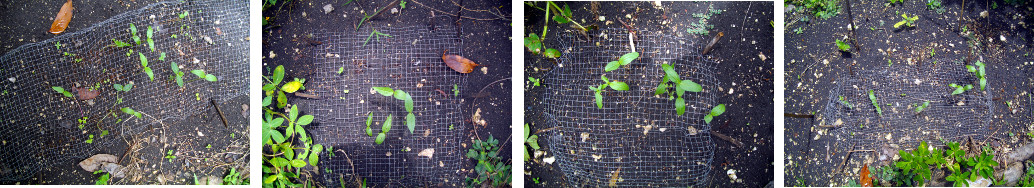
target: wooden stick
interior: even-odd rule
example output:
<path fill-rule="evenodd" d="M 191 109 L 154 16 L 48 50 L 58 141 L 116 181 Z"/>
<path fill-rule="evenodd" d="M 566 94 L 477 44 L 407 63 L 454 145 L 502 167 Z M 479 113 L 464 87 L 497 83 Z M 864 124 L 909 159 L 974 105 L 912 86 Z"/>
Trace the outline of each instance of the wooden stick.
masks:
<path fill-rule="evenodd" d="M 720 133 L 716 131 L 711 131 L 711 134 L 716 136 L 737 146 L 738 147 L 743 148 L 744 146 L 744 144 L 736 140 L 731 137 Z"/>
<path fill-rule="evenodd" d="M 221 119 L 224 124 L 224 127 L 228 128 L 228 122 L 225 117 L 223 113 L 220 108 L 219 108 L 217 103 L 216 103 L 214 99 L 210 100 L 210 101 L 217 111 L 220 116 Z"/>

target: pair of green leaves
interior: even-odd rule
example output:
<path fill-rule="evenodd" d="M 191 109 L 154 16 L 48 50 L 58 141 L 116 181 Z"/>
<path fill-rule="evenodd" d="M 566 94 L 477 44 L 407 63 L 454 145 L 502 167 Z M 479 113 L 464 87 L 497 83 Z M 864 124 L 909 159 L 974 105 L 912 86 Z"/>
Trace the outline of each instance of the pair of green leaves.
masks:
<path fill-rule="evenodd" d="M 128 83 L 124 85 L 120 84 L 114 84 L 113 88 L 114 87 L 116 91 L 121 91 L 126 92 L 131 91 L 129 90 L 133 88 L 133 84 L 132 83 Z"/>
<path fill-rule="evenodd" d="M 705 123 L 710 124 L 710 123 L 714 117 L 718 116 L 724 113 L 726 109 L 724 104 L 719 104 L 711 109 L 711 111 L 704 117 Z"/>
<path fill-rule="evenodd" d="M 372 87 L 378 93 L 385 96 L 392 96 L 397 99 L 404 101 L 404 106 L 408 113 L 406 117 L 406 125 L 410 133 L 414 133 L 415 129 L 415 123 L 414 104 L 412 96 L 402 90 L 394 90 L 389 87 Z"/>
<path fill-rule="evenodd" d="M 882 111 L 880 105 L 879 105 L 876 97 L 873 90 L 869 90 L 868 92 L 868 96 L 876 110 L 878 114 L 878 115 L 882 115 Z"/>
<path fill-rule="evenodd" d="M 529 75 L 528 79 L 532 82 L 533 86 L 540 86 L 540 83 L 541 79 L 537 79 L 533 77 L 530 77 Z"/>
<path fill-rule="evenodd" d="M 148 61 L 147 57 L 143 54 L 138 52 L 140 58 L 141 64 L 143 68 L 143 72 L 147 74 L 150 80 L 153 81 L 154 77 L 154 74 L 152 69 L 148 67 Z"/>
<path fill-rule="evenodd" d="M 615 70 L 616 70 L 621 67 L 619 66 L 624 66 L 630 64 L 636 59 L 640 56 L 638 52 L 630 52 L 632 53 L 627 53 L 621 56 L 617 61 L 613 61 L 608 63 L 605 68 L 605 71 L 608 72 Z"/>
<path fill-rule="evenodd" d="M 675 105 L 677 114 L 681 116 L 685 113 L 686 103 L 683 97 L 686 91 L 693 92 L 702 92 L 702 86 L 690 80 L 682 80 L 676 71 L 674 71 L 673 66 L 666 64 L 662 64 L 662 69 L 665 74 L 662 78 L 662 80 L 655 90 L 655 95 L 669 94 L 669 97 L 676 97 Z M 674 93 L 670 93 L 668 88 L 674 86 L 675 88 Z"/>
<path fill-rule="evenodd" d="M 538 142 L 538 136 L 536 135 L 532 135 L 531 133 L 529 124 L 525 124 L 524 127 L 524 132 L 525 144 L 526 144 L 534 150 L 536 150 L 540 149 L 540 147 L 537 142 Z M 530 155 L 530 153 L 527 148 L 528 147 L 524 147 L 524 161 L 526 161 L 530 160 L 532 155 Z"/>
<path fill-rule="evenodd" d="M 133 23 L 130 23 L 130 33 L 131 31 L 133 41 L 138 45 L 141 44 L 141 39 L 138 35 L 137 29 Z"/>
<path fill-rule="evenodd" d="M 74 97 L 71 92 L 70 92 L 66 90 L 62 87 L 53 86 L 52 89 L 65 96 L 66 97 Z"/>
<path fill-rule="evenodd" d="M 147 33 L 146 31 L 147 38 L 147 42 L 150 49 L 153 53 L 155 51 L 155 47 L 153 39 L 153 30 L 152 26 L 148 26 Z"/>
<path fill-rule="evenodd" d="M 119 40 L 113 39 L 111 40 L 115 43 L 112 46 L 120 48 L 125 47 L 129 47 L 133 45 Z"/>
<path fill-rule="evenodd" d="M 973 73 L 978 77 L 981 91 L 984 91 L 987 83 L 985 76 L 986 76 L 985 68 L 985 64 L 980 61 L 976 61 L 975 63 L 976 67 L 975 67 L 971 65 L 966 65 L 967 71 Z"/>
<path fill-rule="evenodd" d="M 142 118 L 142 113 L 136 111 L 131 108 L 127 107 L 123 107 L 122 109 L 121 107 L 121 111 L 127 114 L 135 116 L 138 118 Z"/>
<path fill-rule="evenodd" d="M 597 105 L 598 109 L 602 109 L 602 92 L 608 87 L 614 90 L 619 91 L 625 91 L 629 90 L 629 86 L 626 83 L 618 81 L 611 81 L 607 79 L 605 75 L 601 75 L 601 78 L 605 83 L 597 87 L 589 86 L 590 90 L 593 90 L 595 95 L 595 101 Z"/>
<path fill-rule="evenodd" d="M 849 108 L 853 108 L 853 104 L 852 106 L 848 101 L 847 102 L 844 96 L 839 96 L 839 100 L 843 105 L 848 107 Z"/>
<path fill-rule="evenodd" d="M 929 101 L 925 101 L 921 104 L 923 105 L 918 105 L 915 110 L 917 112 L 915 113 L 920 113 L 930 105 Z"/>
<path fill-rule="evenodd" d="M 963 86 L 956 84 L 952 83 L 948 85 L 951 87 L 956 88 L 951 94 L 951 95 L 955 95 L 963 93 L 966 91 L 970 90 L 974 87 L 970 84 L 966 84 L 968 85 Z"/>
<path fill-rule="evenodd" d="M 553 48 L 548 48 L 543 50 L 542 40 L 536 33 L 532 33 L 528 35 L 530 36 L 524 38 L 524 45 L 526 49 L 530 51 L 534 54 L 540 54 L 548 58 L 557 58 L 561 56 L 561 52 Z"/>
<path fill-rule="evenodd" d="M 390 131 L 392 124 L 392 116 L 390 113 L 388 117 L 387 117 L 382 125 L 381 132 L 376 136 L 375 143 L 378 144 L 382 144 L 383 142 L 386 138 L 386 134 Z M 372 135 L 372 131 L 369 127 L 372 119 L 372 112 L 371 112 L 368 118 L 366 131 L 368 135 Z"/>
<path fill-rule="evenodd" d="M 572 15 L 573 15 L 571 10 L 568 5 L 565 4 L 562 10 L 559 10 L 560 14 L 560 15 L 553 16 L 552 20 L 553 19 L 556 22 L 561 24 L 565 24 L 571 22 Z M 547 4 L 547 8 L 550 8 L 549 4 Z"/>

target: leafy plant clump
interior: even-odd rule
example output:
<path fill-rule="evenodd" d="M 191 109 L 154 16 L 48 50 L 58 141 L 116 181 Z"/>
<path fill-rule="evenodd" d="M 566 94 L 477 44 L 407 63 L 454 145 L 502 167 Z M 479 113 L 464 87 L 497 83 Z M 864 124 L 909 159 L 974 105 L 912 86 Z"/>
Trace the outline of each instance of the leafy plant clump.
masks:
<path fill-rule="evenodd" d="M 391 96 L 395 98 L 404 102 L 404 106 L 408 113 L 406 117 L 406 125 L 410 133 L 414 133 L 415 129 L 415 124 L 414 103 L 411 95 L 402 90 L 394 90 L 389 87 L 373 87 L 373 90 L 382 95 L 387 96 Z M 389 120 L 385 123 L 390 122 L 390 113 L 389 116 Z M 386 133 L 387 129 L 383 132 Z"/>
<path fill-rule="evenodd" d="M 838 39 L 835 42 L 835 43 L 839 50 L 845 52 L 849 52 L 851 47 L 850 46 L 850 45 L 846 43 L 846 39 L 845 41 Z"/>
<path fill-rule="evenodd" d="M 934 10 L 936 13 L 941 14 L 947 11 L 946 10 L 946 9 L 942 7 L 942 1 L 940 0 L 927 0 L 927 8 L 930 10 Z"/>
<path fill-rule="evenodd" d="M 967 71 L 973 73 L 974 73 L 974 75 L 978 77 L 981 91 L 984 91 L 987 83 L 986 79 L 985 64 L 979 61 L 976 61 L 975 64 L 977 66 L 967 65 L 966 64 Z"/>
<path fill-rule="evenodd" d="M 794 5 L 807 7 L 805 8 L 810 9 L 814 16 L 824 19 L 828 19 L 835 16 L 839 14 L 841 7 L 838 5 L 839 1 L 837 0 L 792 0 Z"/>
<path fill-rule="evenodd" d="M 895 4 L 899 4 L 899 5 L 903 3 L 903 0 L 887 0 L 887 3 L 885 3 L 885 6 L 891 6 Z"/>
<path fill-rule="evenodd" d="M 594 26 L 584 27 L 572 18 L 573 14 L 569 6 L 565 4 L 562 8 L 554 2 L 550 1 L 546 1 L 545 8 L 536 7 L 534 2 L 525 2 L 526 5 L 539 10 L 545 11 L 545 24 L 543 24 L 543 31 L 541 36 L 533 32 L 529 32 L 528 36 L 524 37 L 524 45 L 526 49 L 536 55 L 541 55 L 548 58 L 557 58 L 561 56 L 561 52 L 553 48 L 545 47 L 544 40 L 548 33 L 548 29 L 549 21 L 552 20 L 560 24 L 564 24 L 571 23 L 571 27 L 579 29 L 579 32 L 585 32 L 596 28 Z"/>
<path fill-rule="evenodd" d="M 682 80 L 676 71 L 675 72 L 672 66 L 668 64 L 662 64 L 662 68 L 665 73 L 660 83 L 656 88 L 655 95 L 661 96 L 663 94 L 668 94 L 669 99 L 675 98 L 675 107 L 678 115 L 683 115 L 686 107 L 686 103 L 683 97 L 686 92 L 702 92 L 702 86 L 690 80 Z M 674 87 L 676 90 L 670 90 L 669 87 Z"/>
<path fill-rule="evenodd" d="M 468 186 L 466 187 L 479 187 L 483 184 L 489 184 L 494 187 L 507 186 L 511 184 L 511 165 L 506 164 L 497 151 L 501 148 L 498 146 L 499 141 L 490 135 L 488 139 L 484 141 L 474 139 L 473 148 L 469 149 L 466 156 L 477 161 L 475 168 L 475 171 L 478 177 L 472 178 L 467 178 L 466 182 Z"/>
<path fill-rule="evenodd" d="M 725 106 L 724 104 L 720 104 L 711 109 L 711 111 L 704 117 L 705 123 L 710 124 L 713 118 L 722 114 L 725 112 Z"/>
<path fill-rule="evenodd" d="M 1000 164 L 994 160 L 994 156 L 990 151 L 989 147 L 984 147 L 980 152 L 980 154 L 973 157 L 966 157 L 966 151 L 961 148 L 959 143 L 955 142 L 945 141 L 947 148 L 942 150 L 941 148 L 929 146 L 924 140 L 919 146 L 911 151 L 901 150 L 899 152 L 900 159 L 896 160 L 891 166 L 882 167 L 877 170 L 877 178 L 890 182 L 895 186 L 921 186 L 927 181 L 933 179 L 931 171 L 947 168 L 951 174 L 945 176 L 944 180 L 952 182 L 952 186 L 961 187 L 969 186 L 967 181 L 975 181 L 981 177 L 993 180 L 994 168 Z M 1034 175 L 1034 172 L 1027 171 L 1028 174 Z"/>
<path fill-rule="evenodd" d="M 307 134 L 305 126 L 310 124 L 315 120 L 313 115 L 301 115 L 297 106 L 292 106 L 287 110 L 287 114 L 281 113 L 287 102 L 282 91 L 277 90 L 277 87 L 283 79 L 284 71 L 282 66 L 278 66 L 271 79 L 267 78 L 268 83 L 263 87 L 264 95 L 263 102 L 262 135 L 263 151 L 272 151 L 262 155 L 263 165 L 263 187 L 304 187 L 312 183 L 310 176 L 302 176 L 312 173 L 300 173 L 301 169 L 309 165 L 316 165 L 319 161 L 319 155 L 323 150 L 323 146 L 319 144 L 313 144 L 313 139 Z M 277 106 L 272 106 L 272 97 L 274 93 L 280 95 Z"/>
<path fill-rule="evenodd" d="M 708 29 L 712 29 L 715 27 L 707 22 L 713 15 L 721 14 L 724 11 L 719 9 L 714 9 L 713 4 L 708 7 L 705 13 L 694 13 L 691 15 L 695 18 L 699 18 L 698 22 L 694 23 L 690 23 L 690 27 L 686 31 L 691 34 L 702 35 L 708 35 L 709 33 Z"/>
<path fill-rule="evenodd" d="M 905 25 L 908 27 L 914 27 L 914 24 L 917 19 L 918 21 L 918 15 L 913 15 L 912 17 L 908 17 L 906 13 L 902 13 L 902 15 L 903 19 L 895 24 L 894 27 L 894 28 L 898 28 L 903 25 Z"/>

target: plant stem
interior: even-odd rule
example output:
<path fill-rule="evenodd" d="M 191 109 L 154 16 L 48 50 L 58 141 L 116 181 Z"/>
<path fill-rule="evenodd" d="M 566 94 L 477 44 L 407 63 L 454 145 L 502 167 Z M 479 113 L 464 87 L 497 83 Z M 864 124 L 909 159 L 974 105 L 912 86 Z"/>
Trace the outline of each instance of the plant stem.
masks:
<path fill-rule="evenodd" d="M 543 28 L 543 32 L 540 38 L 540 42 L 541 41 L 545 38 L 548 31 L 548 24 L 550 11 L 549 6 L 552 2 L 547 2 L 547 7 L 545 11 L 546 11 L 545 22 Z"/>
<path fill-rule="evenodd" d="M 584 32 L 586 29 L 586 28 L 578 23 L 573 19 L 570 17 L 566 17 L 566 15 L 560 14 L 561 16 L 565 16 L 565 18 L 566 18 L 579 27 L 579 29 L 583 30 Z M 558 12 L 562 12 L 561 10 L 555 3 L 549 2 L 549 4 L 554 5 L 551 7 L 554 7 Z M 548 18 L 548 13 L 547 15 L 547 20 Z"/>

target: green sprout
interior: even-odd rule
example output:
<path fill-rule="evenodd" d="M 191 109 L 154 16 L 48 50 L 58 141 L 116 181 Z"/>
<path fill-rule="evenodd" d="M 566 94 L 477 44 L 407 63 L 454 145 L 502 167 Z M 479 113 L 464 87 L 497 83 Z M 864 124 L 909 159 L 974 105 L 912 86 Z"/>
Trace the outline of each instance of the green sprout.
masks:
<path fill-rule="evenodd" d="M 967 71 L 973 73 L 978 77 L 981 91 L 984 91 L 987 83 L 986 79 L 985 64 L 978 60 L 975 63 L 976 66 L 968 65 L 966 65 Z"/>
<path fill-rule="evenodd" d="M 133 23 L 130 23 L 130 29 L 132 36 L 133 41 L 138 45 L 141 44 L 141 39 L 138 35 L 137 29 Z"/>
<path fill-rule="evenodd" d="M 414 107 L 414 103 L 412 99 L 412 96 L 402 90 L 394 90 L 389 87 L 372 87 L 378 93 L 385 96 L 391 96 L 399 100 L 402 100 L 408 113 L 406 117 L 406 124 L 408 129 L 411 134 L 415 131 L 415 121 Z"/>
<path fill-rule="evenodd" d="M 537 142 L 538 142 L 538 136 L 536 135 L 532 135 L 530 131 L 530 125 L 526 123 L 524 126 L 524 130 L 525 144 L 532 148 L 533 150 L 537 150 L 541 148 L 540 147 Z M 527 147 L 524 147 L 524 161 L 527 161 L 531 159 L 531 157 L 530 152 L 529 152 Z"/>
<path fill-rule="evenodd" d="M 602 109 L 602 92 L 608 87 L 614 90 L 619 91 L 625 91 L 629 90 L 629 86 L 626 83 L 618 81 L 611 81 L 604 76 L 606 75 L 601 75 L 601 78 L 605 83 L 597 87 L 589 86 L 589 88 L 595 92 L 595 101 L 599 109 Z"/>
<path fill-rule="evenodd" d="M 142 118 L 142 113 L 136 111 L 128 107 L 125 107 L 120 110 L 127 114 L 135 116 L 138 118 Z"/>
<path fill-rule="evenodd" d="M 386 138 L 387 131 L 388 132 L 389 132 L 391 128 L 392 119 L 392 115 L 390 113 L 389 115 L 384 122 L 382 126 L 382 132 L 378 134 L 375 140 L 375 143 L 379 145 L 380 143 L 381 145 Z"/>
<path fill-rule="evenodd" d="M 916 15 L 911 16 L 913 17 L 908 17 L 906 13 L 903 13 L 901 16 L 904 18 L 893 26 L 895 27 L 893 28 L 898 28 L 903 25 L 907 25 L 907 27 L 914 27 L 914 24 L 917 19 L 918 21 L 918 16 Z"/>
<path fill-rule="evenodd" d="M 169 162 L 173 162 L 171 161 L 177 157 L 174 155 L 173 154 L 174 150 L 169 150 L 168 149 L 167 154 L 164 158 L 168 159 Z"/>
<path fill-rule="evenodd" d="M 112 40 L 114 44 L 109 46 L 112 46 L 120 48 L 125 47 L 129 47 L 133 45 L 119 40 L 113 39 Z"/>
<path fill-rule="evenodd" d="M 842 41 L 839 39 L 838 38 L 835 42 L 835 43 L 839 50 L 845 52 L 849 52 L 850 48 L 851 48 L 849 44 L 846 43 L 846 41 Z"/>
<path fill-rule="evenodd" d="M 963 86 L 953 83 L 952 83 L 948 86 L 955 88 L 956 88 L 951 94 L 951 95 L 955 95 L 960 94 L 973 88 L 973 85 L 969 84 Z"/>
<path fill-rule="evenodd" d="M 74 97 L 71 92 L 65 90 L 64 88 L 55 86 L 51 88 L 66 97 Z"/>
<path fill-rule="evenodd" d="M 190 72 L 199 77 L 199 79 L 203 79 L 210 82 L 215 82 L 218 80 L 217 77 L 211 74 L 208 74 L 204 72 L 206 71 L 199 69 L 195 70 L 193 70 Z M 304 82 L 304 78 L 303 81 L 301 82 Z M 296 80 L 298 79 L 296 78 L 295 78 Z"/>
<path fill-rule="evenodd" d="M 540 86 L 540 81 L 542 80 L 538 79 L 535 79 L 537 78 L 531 77 L 529 75 L 528 79 L 533 83 L 533 86 Z"/>
<path fill-rule="evenodd" d="M 141 64 L 143 68 L 143 72 L 144 72 L 147 74 L 151 81 L 153 81 L 154 77 L 154 74 L 151 68 L 148 67 L 148 62 L 147 58 L 144 54 L 140 53 L 138 53 L 140 58 Z"/>
<path fill-rule="evenodd" d="M 389 34 L 385 34 L 380 32 L 375 29 L 370 33 L 370 35 L 369 36 L 363 44 L 364 47 L 367 44 L 371 38 L 375 38 L 379 43 L 379 37 L 383 36 L 388 37 L 393 37 Z"/>
<path fill-rule="evenodd" d="M 457 84 L 454 84 L 453 90 L 454 94 L 454 96 L 458 96 L 459 92 L 460 92 Z"/>
<path fill-rule="evenodd" d="M 616 61 L 613 61 L 607 64 L 604 71 L 609 72 L 617 69 L 621 67 L 619 66 L 624 66 L 630 64 L 636 59 L 640 56 L 638 52 L 631 52 L 623 55 Z"/>
<path fill-rule="evenodd" d="M 879 105 L 878 104 L 877 99 L 875 95 L 873 90 L 869 90 L 868 95 L 872 103 L 879 115 L 882 115 L 882 111 Z"/>
<path fill-rule="evenodd" d="M 917 106 L 916 110 L 915 108 L 916 113 L 920 113 L 930 105 L 929 101 L 924 101 L 922 105 Z"/>
<path fill-rule="evenodd" d="M 148 45 L 152 52 L 156 51 L 155 50 L 155 47 L 154 42 L 152 38 L 153 34 L 153 30 L 152 26 L 148 26 L 147 32 L 146 33 L 147 37 L 147 41 Z"/>
<path fill-rule="evenodd" d="M 839 100 L 841 103 L 849 108 L 853 108 L 853 104 L 852 106 L 849 102 L 846 101 L 844 96 L 839 96 Z"/>
<path fill-rule="evenodd" d="M 89 137 L 90 138 L 84 141 L 86 143 L 93 143 L 94 136 L 95 135 L 92 134 L 88 135 Z"/>
<path fill-rule="evenodd" d="M 675 72 L 672 66 L 668 64 L 662 64 L 662 69 L 666 75 L 662 77 L 662 80 L 656 89 L 655 94 L 659 96 L 667 93 L 669 98 L 675 98 L 675 105 L 677 113 L 680 116 L 684 114 L 686 106 L 685 100 L 683 98 L 685 92 L 702 92 L 702 86 L 690 80 L 682 80 L 676 71 Z M 669 90 L 668 87 L 675 87 L 674 91 Z"/>
<path fill-rule="evenodd" d="M 705 115 L 704 119 L 705 121 L 705 123 L 710 124 L 710 123 L 713 118 L 722 114 L 725 112 L 725 106 L 724 104 L 720 104 L 712 108 L 712 109 L 709 114 Z"/>

